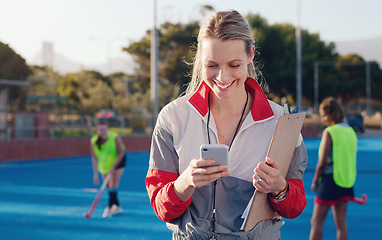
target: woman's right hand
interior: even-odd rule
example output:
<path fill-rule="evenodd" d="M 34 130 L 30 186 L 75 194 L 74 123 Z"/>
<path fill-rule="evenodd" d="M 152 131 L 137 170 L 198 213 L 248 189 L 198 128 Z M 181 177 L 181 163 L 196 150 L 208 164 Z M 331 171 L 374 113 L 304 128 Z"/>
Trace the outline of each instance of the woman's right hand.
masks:
<path fill-rule="evenodd" d="M 318 182 L 316 181 L 312 181 L 311 189 L 313 192 L 317 192 L 318 186 Z"/>
<path fill-rule="evenodd" d="M 222 177 L 229 175 L 229 173 L 227 169 L 227 165 L 220 165 L 214 166 L 215 160 L 213 159 L 193 159 L 190 163 L 188 167 L 178 178 L 174 184 L 174 188 L 175 192 L 179 198 L 179 199 L 183 201 L 187 201 L 191 197 L 193 193 L 195 188 L 199 188 L 204 186 Z"/>

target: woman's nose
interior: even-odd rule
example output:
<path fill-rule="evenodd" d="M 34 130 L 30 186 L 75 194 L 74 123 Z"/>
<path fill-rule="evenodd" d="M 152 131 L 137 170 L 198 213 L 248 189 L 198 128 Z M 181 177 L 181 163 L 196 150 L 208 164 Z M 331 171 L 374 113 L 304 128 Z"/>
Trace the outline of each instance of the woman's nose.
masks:
<path fill-rule="evenodd" d="M 229 76 L 228 71 L 224 70 L 226 69 L 220 68 L 218 71 L 218 72 L 216 76 L 216 80 L 217 80 L 222 83 L 229 82 L 230 80 L 229 81 Z"/>

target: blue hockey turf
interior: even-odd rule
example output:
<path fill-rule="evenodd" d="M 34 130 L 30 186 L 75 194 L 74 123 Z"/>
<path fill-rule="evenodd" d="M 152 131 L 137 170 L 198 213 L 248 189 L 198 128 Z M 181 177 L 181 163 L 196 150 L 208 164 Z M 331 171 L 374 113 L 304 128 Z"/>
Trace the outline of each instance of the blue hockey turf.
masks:
<path fill-rule="evenodd" d="M 129 153 L 126 169 L 121 181 L 119 193 L 120 202 L 124 210 L 122 214 L 106 219 L 100 217 L 107 202 L 107 194 L 103 194 L 91 218 L 87 219 L 82 216 L 83 212 L 88 211 L 90 205 L 94 199 L 99 186 L 93 186 L 92 179 L 91 160 L 89 156 L 84 157 L 0 163 L 0 239 L 7 240 L 54 240 L 99 239 L 105 240 L 132 239 L 171 239 L 171 232 L 167 229 L 165 224 L 156 217 L 150 205 L 145 188 L 145 177 L 148 165 L 149 152 Z M 382 178 L 382 138 L 359 138 L 358 167 L 359 171 L 355 188 L 356 197 L 361 197 L 361 193 L 366 193 L 369 201 L 364 205 L 349 203 L 347 219 L 349 239 L 380 239 L 382 232 L 381 224 L 382 216 L 382 188 L 380 182 Z M 282 229 L 282 240 L 308 239 L 310 228 L 310 219 L 312 214 L 314 194 L 310 189 L 311 182 L 317 160 L 318 147 L 320 139 L 305 139 L 309 157 L 308 167 L 304 177 L 304 181 L 308 203 L 307 207 L 298 218 L 290 220 L 284 218 L 285 224 Z M 331 211 L 326 220 L 324 228 L 324 239 L 335 239 L 335 228 Z"/>

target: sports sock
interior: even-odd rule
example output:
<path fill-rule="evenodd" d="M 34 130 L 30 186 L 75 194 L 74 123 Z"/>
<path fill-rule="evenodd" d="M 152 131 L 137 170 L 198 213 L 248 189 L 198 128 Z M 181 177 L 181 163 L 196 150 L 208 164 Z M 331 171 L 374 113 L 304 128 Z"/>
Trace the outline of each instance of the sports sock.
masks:
<path fill-rule="evenodd" d="M 119 202 L 117 196 L 117 191 L 115 190 L 111 191 L 109 191 L 109 207 L 113 206 L 111 205 L 115 205 L 119 206 Z"/>

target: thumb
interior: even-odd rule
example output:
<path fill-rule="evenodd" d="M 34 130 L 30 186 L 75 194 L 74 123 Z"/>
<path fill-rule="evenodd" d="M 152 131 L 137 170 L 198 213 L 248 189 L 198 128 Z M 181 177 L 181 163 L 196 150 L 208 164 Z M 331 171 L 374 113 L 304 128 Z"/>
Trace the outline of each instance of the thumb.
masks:
<path fill-rule="evenodd" d="M 267 156 L 265 160 L 265 163 L 270 166 L 274 168 L 279 169 L 279 165 L 278 162 L 271 158 Z"/>

